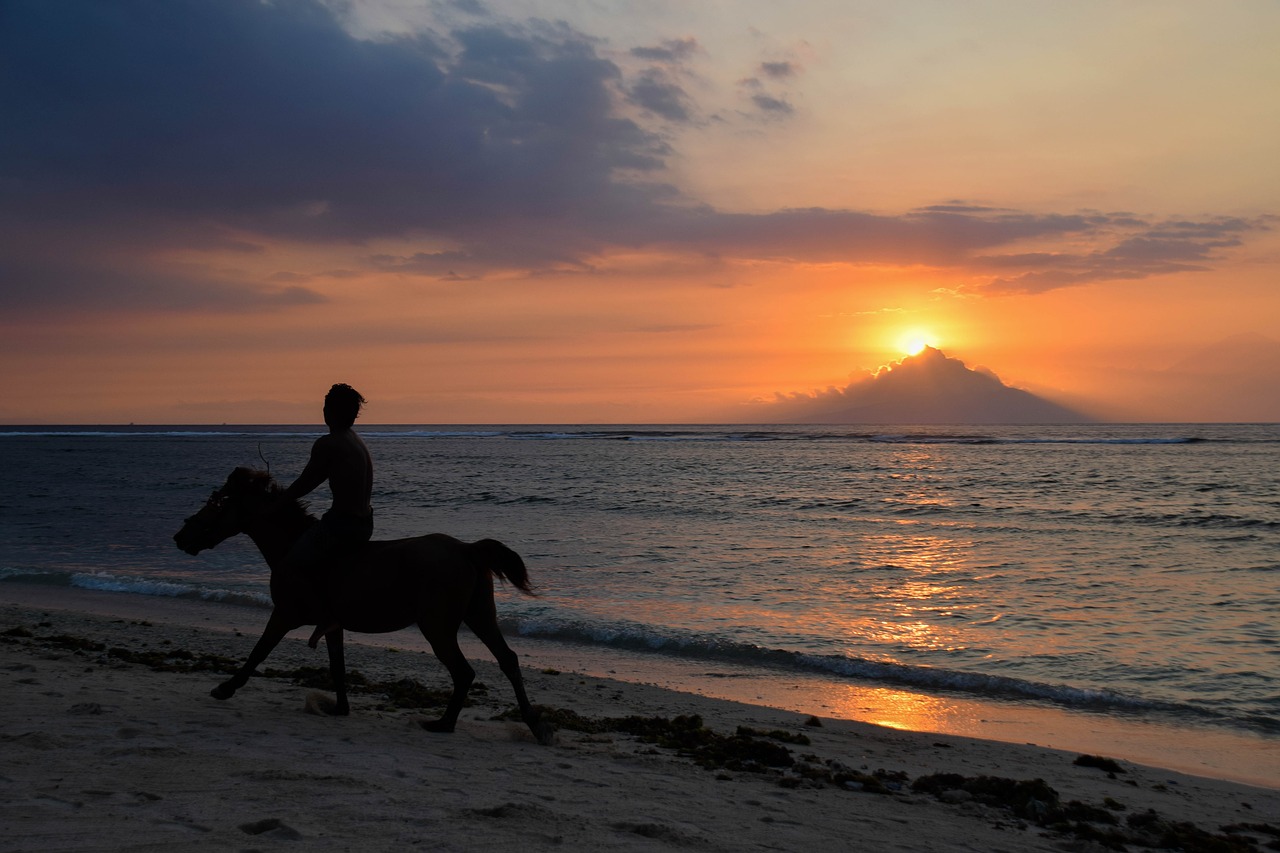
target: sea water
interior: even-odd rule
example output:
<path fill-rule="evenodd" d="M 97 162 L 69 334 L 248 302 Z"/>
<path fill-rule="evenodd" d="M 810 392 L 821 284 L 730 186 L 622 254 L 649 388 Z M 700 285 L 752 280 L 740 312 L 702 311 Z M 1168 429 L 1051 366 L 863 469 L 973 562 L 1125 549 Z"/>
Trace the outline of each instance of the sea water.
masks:
<path fill-rule="evenodd" d="M 857 685 L 1140 719 L 1155 719 L 1280 741 L 1280 427 L 1273 425 L 1092 425 L 1088 426 L 938 427 L 691 426 L 687 427 L 360 427 L 375 460 L 377 538 L 440 531 L 466 539 L 498 538 L 522 554 L 541 596 L 499 595 L 504 628 L 512 634 L 567 641 L 587 656 L 614 653 L 657 666 L 670 661 L 837 686 Z M 0 427 L 0 578 L 156 596 L 185 596 L 267 607 L 267 572 L 252 544 L 242 536 L 194 558 L 177 551 L 171 535 L 236 465 L 267 467 L 286 484 L 301 470 L 317 427 Z M 311 500 L 322 511 L 329 497 L 321 490 Z"/>

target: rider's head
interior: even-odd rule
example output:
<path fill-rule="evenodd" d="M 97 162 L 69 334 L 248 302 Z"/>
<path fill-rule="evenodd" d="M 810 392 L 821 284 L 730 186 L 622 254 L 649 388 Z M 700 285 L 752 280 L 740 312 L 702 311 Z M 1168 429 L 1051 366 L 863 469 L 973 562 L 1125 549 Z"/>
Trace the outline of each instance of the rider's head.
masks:
<path fill-rule="evenodd" d="M 349 385 L 345 384 L 334 384 L 325 397 L 324 410 L 325 421 L 328 426 L 342 428 L 350 428 L 359 414 L 362 405 L 366 402 L 362 395 Z"/>

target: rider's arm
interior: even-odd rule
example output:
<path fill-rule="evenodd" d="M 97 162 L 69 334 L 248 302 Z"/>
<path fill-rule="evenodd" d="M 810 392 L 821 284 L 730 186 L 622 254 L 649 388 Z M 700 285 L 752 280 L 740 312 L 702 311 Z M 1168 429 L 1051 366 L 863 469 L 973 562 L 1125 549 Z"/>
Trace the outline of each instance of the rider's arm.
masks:
<path fill-rule="evenodd" d="M 314 443 L 309 460 L 301 474 L 284 492 L 282 497 L 286 499 L 296 499 L 310 493 L 330 476 L 334 453 L 333 445 L 326 440 L 327 436 L 319 439 Z"/>

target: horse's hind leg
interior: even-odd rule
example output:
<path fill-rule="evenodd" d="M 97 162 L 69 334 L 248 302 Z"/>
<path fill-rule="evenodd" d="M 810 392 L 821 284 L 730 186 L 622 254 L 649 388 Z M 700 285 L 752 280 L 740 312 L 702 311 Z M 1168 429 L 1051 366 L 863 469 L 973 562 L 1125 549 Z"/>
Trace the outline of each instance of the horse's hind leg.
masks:
<path fill-rule="evenodd" d="M 507 644 L 496 621 L 496 615 L 489 600 L 487 608 L 482 600 L 475 605 L 465 621 L 474 634 L 486 645 L 511 683 L 523 718 L 538 741 L 545 745 L 551 743 L 553 732 L 551 725 L 542 719 L 541 713 L 531 704 L 527 696 L 517 655 Z"/>
<path fill-rule="evenodd" d="M 330 676 L 335 688 L 335 707 L 329 712 L 335 716 L 347 716 L 350 712 L 345 680 L 346 679 L 343 631 L 339 628 L 325 634 L 328 652 Z"/>
<path fill-rule="evenodd" d="M 436 656 L 447 669 L 452 679 L 453 690 L 444 713 L 438 720 L 422 722 L 422 727 L 428 731 L 446 733 L 453 732 L 468 691 L 475 677 L 474 669 L 467 662 L 458 645 L 456 624 L 447 634 L 443 631 L 429 630 L 423 623 L 419 626 L 424 636 L 430 644 Z"/>

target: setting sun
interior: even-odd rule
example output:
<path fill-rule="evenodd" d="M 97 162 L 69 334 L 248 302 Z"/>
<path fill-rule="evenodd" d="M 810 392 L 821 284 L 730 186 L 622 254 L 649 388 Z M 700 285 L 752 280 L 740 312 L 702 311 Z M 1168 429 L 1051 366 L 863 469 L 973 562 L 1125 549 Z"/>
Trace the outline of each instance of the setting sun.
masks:
<path fill-rule="evenodd" d="M 896 342 L 899 350 L 906 355 L 911 356 L 917 355 L 928 346 L 938 346 L 935 337 L 924 330 L 913 329 L 899 335 Z"/>

